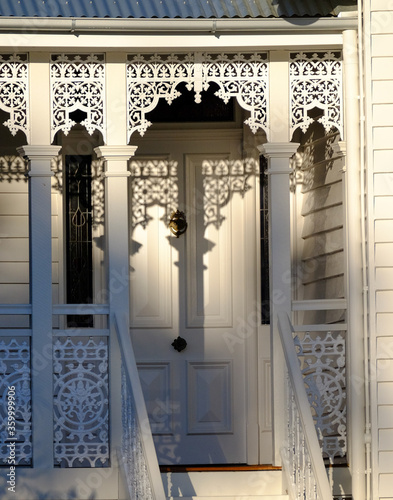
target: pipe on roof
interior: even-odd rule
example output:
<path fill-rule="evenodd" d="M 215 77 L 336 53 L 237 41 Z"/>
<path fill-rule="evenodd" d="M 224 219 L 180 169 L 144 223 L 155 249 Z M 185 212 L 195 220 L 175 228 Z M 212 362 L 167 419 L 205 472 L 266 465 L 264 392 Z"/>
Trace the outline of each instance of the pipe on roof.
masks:
<path fill-rule="evenodd" d="M 348 29 L 357 29 L 357 18 L 351 16 L 346 17 L 316 18 L 304 18 L 222 19 L 176 19 L 94 18 L 72 18 L 0 17 L 0 32 L 60 32 L 64 33 L 105 32 L 132 34 L 140 33 L 179 32 L 184 32 L 221 34 L 226 33 L 248 33 L 276 31 L 285 32 L 301 31 L 310 32 L 341 32 Z"/>

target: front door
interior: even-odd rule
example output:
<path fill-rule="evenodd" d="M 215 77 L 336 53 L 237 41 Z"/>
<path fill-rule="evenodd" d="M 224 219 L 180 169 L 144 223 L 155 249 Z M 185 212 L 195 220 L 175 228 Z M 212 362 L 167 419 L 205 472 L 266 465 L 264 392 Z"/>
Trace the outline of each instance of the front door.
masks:
<path fill-rule="evenodd" d="M 256 355 L 256 249 L 255 159 L 244 157 L 242 130 L 150 132 L 138 144 L 137 156 L 131 161 L 131 262 L 131 331 L 141 380 L 160 464 L 230 464 L 247 462 L 247 427 L 250 412 L 257 400 L 256 384 L 247 377 L 247 368 Z M 177 209 L 184 212 L 188 226 L 186 232 L 176 237 L 168 226 L 172 213 Z M 256 432 L 251 440 L 258 441 Z"/>

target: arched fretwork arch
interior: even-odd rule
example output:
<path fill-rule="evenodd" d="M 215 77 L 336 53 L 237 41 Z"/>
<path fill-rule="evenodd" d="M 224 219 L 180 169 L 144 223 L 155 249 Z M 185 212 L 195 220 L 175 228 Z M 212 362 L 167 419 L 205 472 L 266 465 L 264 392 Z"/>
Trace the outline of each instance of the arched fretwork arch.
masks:
<path fill-rule="evenodd" d="M 142 136 L 151 124 L 145 115 L 155 108 L 161 98 L 170 103 L 181 94 L 177 90 L 178 83 L 186 83 L 187 89 L 195 91 L 195 102 L 201 102 L 201 92 L 209 87 L 209 83 L 214 82 L 220 87 L 216 95 L 226 102 L 235 96 L 240 106 L 250 112 L 250 116 L 246 121 L 254 133 L 261 128 L 268 134 L 268 60 L 267 53 L 244 53 L 228 54 L 190 53 L 189 54 L 149 55 L 139 55 L 129 56 L 127 66 L 128 138 L 137 130 Z"/>

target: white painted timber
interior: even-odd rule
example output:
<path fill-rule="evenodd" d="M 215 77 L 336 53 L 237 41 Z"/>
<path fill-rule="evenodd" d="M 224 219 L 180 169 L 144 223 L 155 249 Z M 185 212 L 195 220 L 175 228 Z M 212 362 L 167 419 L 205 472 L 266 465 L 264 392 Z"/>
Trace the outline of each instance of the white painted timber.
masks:
<path fill-rule="evenodd" d="M 19 149 L 21 155 L 28 158 L 30 166 L 29 173 L 29 203 L 30 225 L 30 267 L 31 301 L 32 313 L 31 317 L 32 339 L 32 350 L 38 353 L 44 352 L 48 343 L 48 334 L 51 342 L 52 316 L 52 288 L 51 277 L 52 263 L 51 212 L 51 159 L 60 151 L 58 146 L 25 146 Z M 32 357 L 32 368 L 37 374 L 32 389 L 32 417 L 35 423 L 33 437 L 33 457 L 34 465 L 43 469 L 50 469 L 53 465 L 53 439 L 51 433 L 47 432 L 48 428 L 52 428 L 51 412 L 47 412 L 48 398 L 51 402 L 52 388 L 52 368 L 50 363 L 46 363 L 46 367 L 41 366 L 36 355 Z"/>
<path fill-rule="evenodd" d="M 196 496 L 166 497 L 170 500 L 175 500 L 179 499 L 184 500 L 231 500 L 288 500 L 290 496 L 286 495 L 247 495 L 225 496 L 218 496 Z"/>
<path fill-rule="evenodd" d="M 135 153 L 135 147 L 122 145 L 116 146 L 110 145 L 96 148 L 97 156 L 105 161 L 105 228 L 107 251 L 107 265 L 106 288 L 108 293 L 109 311 L 109 324 L 112 333 L 116 316 L 120 318 L 121 335 L 127 335 L 129 328 L 129 279 L 119 284 L 115 276 L 129 276 L 129 238 L 127 229 L 129 224 L 128 219 L 128 178 L 130 174 L 128 170 L 128 161 Z M 112 404 L 111 413 L 111 447 L 115 450 L 121 449 L 122 433 L 121 405 L 117 403 L 121 400 L 121 365 L 120 350 L 117 338 L 111 333 L 110 338 L 110 361 L 111 365 L 110 390 Z"/>
<path fill-rule="evenodd" d="M 166 496 L 170 498 L 174 497 L 207 498 L 239 498 L 244 499 L 255 497 L 265 498 L 265 496 L 276 498 L 286 493 L 283 489 L 281 469 L 273 471 L 237 471 L 191 472 L 161 473 L 162 477 Z"/>
<path fill-rule="evenodd" d="M 277 315 L 280 310 L 290 313 L 292 296 L 290 281 L 282 278 L 291 270 L 291 230 L 289 177 L 291 173 L 290 160 L 300 144 L 277 142 L 264 144 L 259 147 L 262 154 L 268 159 L 269 189 L 269 223 L 271 228 L 277 228 L 277 231 L 272 232 L 269 243 L 271 259 L 270 266 L 270 288 L 273 294 L 271 298 L 271 336 L 273 344 L 273 408 L 274 435 L 273 456 L 273 464 L 281 464 L 280 452 L 285 440 L 285 427 L 283 419 L 276 417 L 284 414 L 284 396 L 285 381 L 284 377 L 285 369 L 283 354 L 279 342 L 277 327 Z M 283 76 L 288 69 L 282 54 L 277 57 L 277 75 Z M 276 94 L 275 99 L 279 99 Z"/>
<path fill-rule="evenodd" d="M 392 46 L 393 24 L 393 6 L 390 0 L 366 0 L 364 4 L 365 79 L 366 105 L 367 188 L 369 195 L 367 202 L 368 218 L 368 237 L 369 323 L 370 366 L 371 426 L 372 489 L 370 497 L 377 500 L 393 498 L 393 424 L 391 418 L 393 414 L 393 400 L 391 392 L 393 389 L 392 352 L 393 304 L 393 281 L 388 279 L 393 277 L 392 239 L 393 217 L 392 136 L 393 130 L 391 117 L 393 97 L 393 53 Z"/>

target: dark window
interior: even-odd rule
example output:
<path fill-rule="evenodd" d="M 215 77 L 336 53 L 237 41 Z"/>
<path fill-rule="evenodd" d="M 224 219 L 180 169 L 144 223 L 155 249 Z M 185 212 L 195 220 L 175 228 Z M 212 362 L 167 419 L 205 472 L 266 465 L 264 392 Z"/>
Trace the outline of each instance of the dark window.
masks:
<path fill-rule="evenodd" d="M 76 156 L 66 155 L 66 164 L 65 190 L 66 196 L 66 264 L 67 286 L 67 303 L 74 304 L 92 303 L 93 287 L 92 260 L 92 211 L 91 188 L 91 156 Z M 72 316 L 68 315 L 67 320 L 67 326 L 84 327 L 93 327 L 93 319 L 91 315 Z"/>
<path fill-rule="evenodd" d="M 268 196 L 268 178 L 266 174 L 267 166 L 267 161 L 264 156 L 261 156 L 260 163 L 260 230 L 261 240 L 260 244 L 261 252 L 261 296 L 262 324 L 270 324 L 270 305 L 269 282 L 269 227 Z"/>

